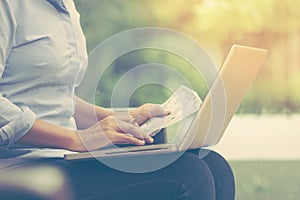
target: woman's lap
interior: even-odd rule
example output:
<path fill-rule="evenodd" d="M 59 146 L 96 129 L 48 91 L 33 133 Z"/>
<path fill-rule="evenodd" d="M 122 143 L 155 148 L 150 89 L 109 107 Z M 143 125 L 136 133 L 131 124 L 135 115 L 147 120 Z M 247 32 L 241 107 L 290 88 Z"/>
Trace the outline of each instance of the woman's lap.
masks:
<path fill-rule="evenodd" d="M 82 199 L 155 199 L 174 199 L 178 200 L 185 199 L 217 199 L 225 199 L 227 200 L 234 199 L 234 181 L 231 169 L 226 161 L 218 154 L 214 152 L 210 153 L 201 160 L 198 156 L 196 151 L 184 153 L 180 158 L 168 166 L 152 172 L 142 173 L 128 173 L 119 171 L 106 166 L 101 163 L 97 160 L 69 162 L 63 160 L 52 163 L 62 169 L 68 176 L 73 187 L 75 195 Z M 163 159 L 168 155 L 160 155 L 158 159 Z"/>

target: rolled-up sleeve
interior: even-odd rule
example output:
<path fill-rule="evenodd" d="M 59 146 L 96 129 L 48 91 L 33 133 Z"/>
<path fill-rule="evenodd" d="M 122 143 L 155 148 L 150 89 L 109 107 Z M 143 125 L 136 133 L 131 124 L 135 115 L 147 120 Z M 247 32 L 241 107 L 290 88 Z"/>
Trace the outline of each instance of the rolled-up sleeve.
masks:
<path fill-rule="evenodd" d="M 10 145 L 19 139 L 23 136 L 30 130 L 34 123 L 36 118 L 35 114 L 27 107 L 22 107 L 24 108 L 19 108 L 19 112 L 13 115 L 14 118 L 5 125 L 1 127 L 0 132 L 0 148 L 9 148 Z M 1 126 L 5 120 L 3 120 L 5 116 L 1 113 Z M 6 109 L 9 112 L 11 110 L 10 108 Z M 0 103 L 0 109 L 2 109 L 2 105 Z M 12 114 L 8 114 L 7 116 L 8 116 Z"/>
<path fill-rule="evenodd" d="M 26 134 L 30 130 L 34 123 L 36 118 L 35 114 L 27 107 L 19 107 L 14 104 L 2 94 L 2 91 L 0 91 L 0 149 L 7 148 L 16 141 Z M 14 15 L 11 4 L 9 0 L 1 0 L 0 3 L 0 66 L 0 78 L 1 78 L 5 69 L 6 61 L 9 55 L 10 50 L 11 50 L 17 25 L 15 20 Z"/>

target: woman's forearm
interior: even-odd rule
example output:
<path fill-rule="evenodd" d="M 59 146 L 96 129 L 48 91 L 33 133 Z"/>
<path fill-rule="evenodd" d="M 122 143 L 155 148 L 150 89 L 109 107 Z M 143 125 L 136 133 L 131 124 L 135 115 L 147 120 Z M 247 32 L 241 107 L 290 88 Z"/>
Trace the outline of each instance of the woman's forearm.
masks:
<path fill-rule="evenodd" d="M 99 121 L 110 115 L 112 115 L 112 112 L 109 110 L 102 107 L 93 105 L 83 100 L 78 97 L 75 97 L 76 104 L 74 116 L 78 129 L 84 129 L 93 125 Z"/>
<path fill-rule="evenodd" d="M 32 128 L 21 138 L 15 143 L 19 144 L 40 147 L 59 148 L 64 149 L 73 150 L 76 143 L 80 142 L 80 141 L 76 132 L 76 131 L 62 127 L 51 124 L 41 120 L 37 119 L 34 124 Z"/>
<path fill-rule="evenodd" d="M 146 142 L 151 144 L 154 140 L 149 137 L 144 137 L 144 134 L 139 127 L 134 124 L 130 123 L 134 116 L 142 116 L 143 120 L 147 120 L 152 116 L 163 116 L 169 114 L 169 112 L 164 110 L 161 106 L 150 104 L 145 104 L 137 109 L 131 110 L 130 115 L 125 115 L 113 116 L 111 111 L 100 107 L 96 107 L 96 114 L 99 121 L 94 122 L 94 124 L 89 126 L 90 121 L 86 118 L 92 117 L 95 118 L 94 110 L 93 106 L 82 100 L 78 99 L 79 104 L 76 106 L 77 116 L 76 120 L 81 119 L 79 122 L 88 127 L 81 130 L 73 130 L 48 123 L 39 119 L 36 120 L 32 128 L 20 139 L 16 142 L 19 144 L 42 147 L 59 148 L 75 151 L 87 151 L 86 144 L 89 150 L 94 150 L 115 143 L 127 143 L 139 145 L 144 145 Z M 93 113 L 91 117 L 90 113 Z"/>

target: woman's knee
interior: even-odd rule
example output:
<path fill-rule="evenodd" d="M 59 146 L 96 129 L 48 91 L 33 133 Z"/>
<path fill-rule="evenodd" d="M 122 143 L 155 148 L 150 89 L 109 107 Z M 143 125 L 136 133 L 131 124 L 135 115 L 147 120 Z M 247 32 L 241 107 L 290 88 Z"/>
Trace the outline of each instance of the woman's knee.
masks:
<path fill-rule="evenodd" d="M 216 194 L 215 193 L 215 188 L 214 179 L 211 172 L 209 167 L 206 162 L 201 159 L 192 153 L 186 152 L 176 161 L 172 165 L 171 164 L 167 170 L 169 170 L 177 180 L 184 184 L 186 189 L 186 195 L 188 195 L 190 199 L 215 199 Z"/>
<path fill-rule="evenodd" d="M 203 159 L 207 164 L 210 169 L 214 179 L 216 190 L 217 200 L 223 199 L 230 200 L 235 198 L 235 184 L 234 175 L 229 163 L 227 162 L 225 158 L 218 153 L 214 151 L 204 150 L 200 150 L 198 154 L 201 157 L 203 157 Z"/>

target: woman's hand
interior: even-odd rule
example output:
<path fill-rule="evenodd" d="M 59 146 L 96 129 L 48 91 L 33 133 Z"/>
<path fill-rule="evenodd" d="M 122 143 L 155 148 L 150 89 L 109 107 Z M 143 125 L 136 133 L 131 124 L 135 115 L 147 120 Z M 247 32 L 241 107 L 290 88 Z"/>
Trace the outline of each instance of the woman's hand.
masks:
<path fill-rule="evenodd" d="M 154 117 L 164 116 L 170 114 L 161 105 L 155 104 L 144 104 L 144 105 L 129 111 L 129 115 L 125 114 L 119 113 L 106 117 L 90 127 L 82 130 L 75 131 L 75 142 L 71 145 L 70 149 L 74 151 L 89 151 L 94 150 L 113 144 L 126 144 L 143 145 L 146 143 L 153 143 L 153 138 L 144 134 L 138 126 L 142 124 L 149 119 Z M 138 121 L 132 122 L 132 120 L 138 116 L 142 117 L 137 120 Z"/>
<path fill-rule="evenodd" d="M 153 139 L 149 136 L 145 136 L 137 124 L 131 122 L 133 116 L 121 114 L 114 116 L 109 116 L 100 121 L 96 124 L 86 129 L 76 131 L 77 139 L 75 143 L 71 149 L 75 151 L 87 151 L 94 150 L 113 144 L 123 144 L 125 143 L 139 145 L 143 145 L 147 142 L 148 143 L 153 143 Z"/>
<path fill-rule="evenodd" d="M 140 116 L 141 118 L 136 121 L 140 126 L 142 124 L 151 118 L 154 117 L 160 117 L 165 116 L 170 114 L 170 112 L 164 109 L 161 105 L 157 104 L 152 104 L 148 103 L 129 111 L 129 114 L 135 117 L 136 117 Z"/>

